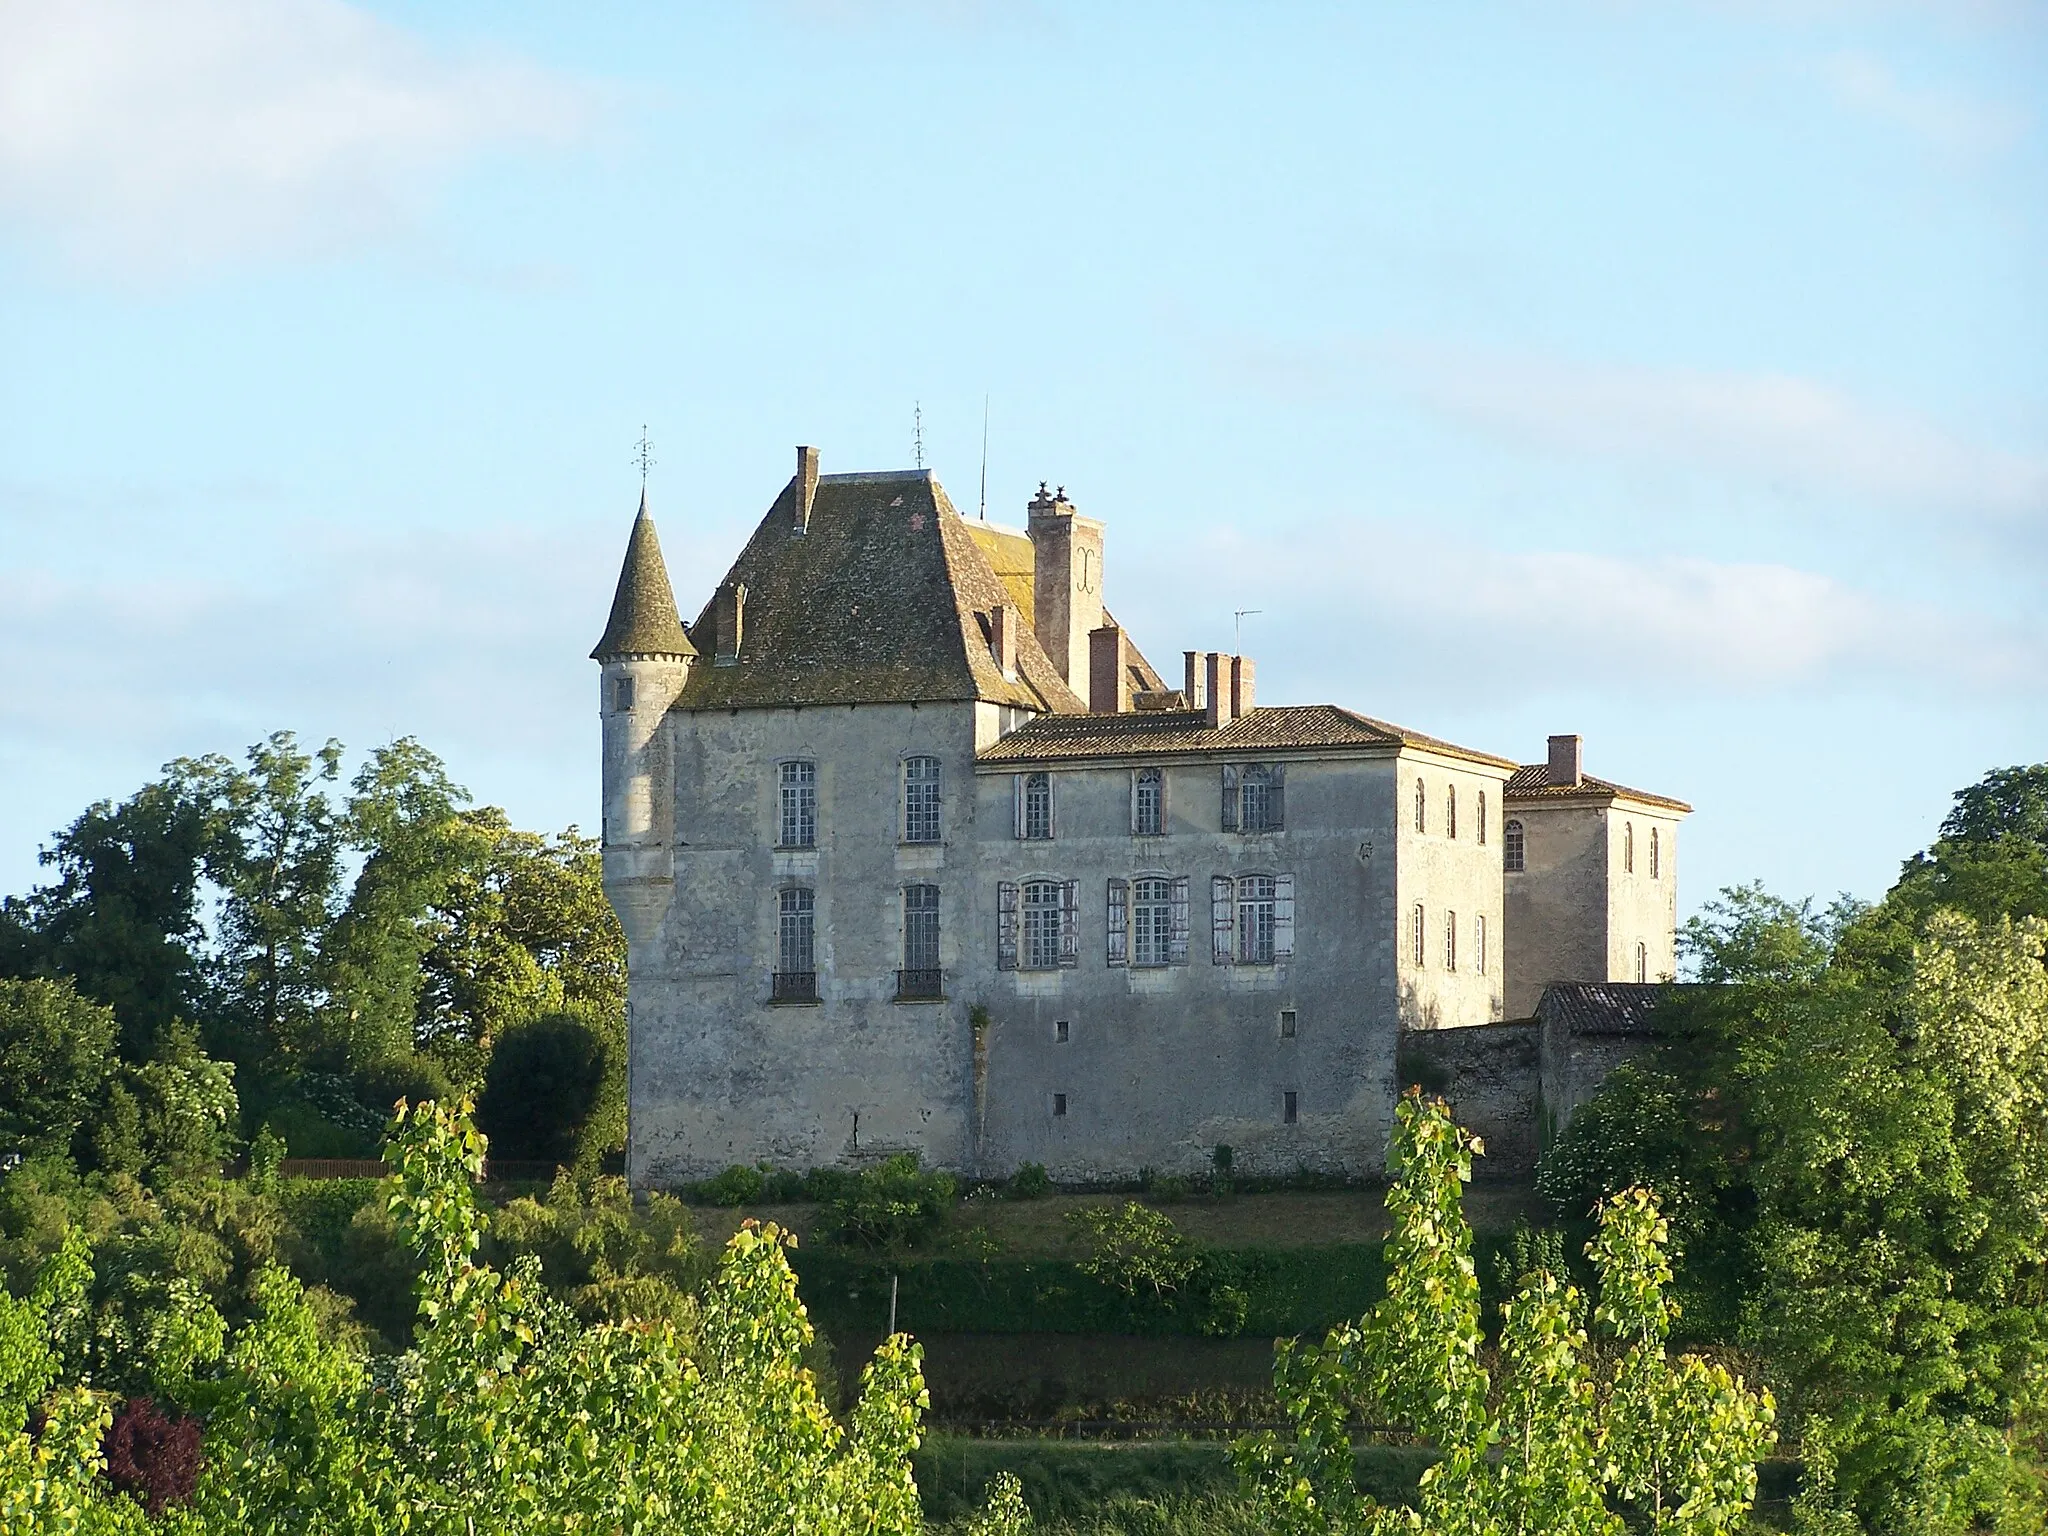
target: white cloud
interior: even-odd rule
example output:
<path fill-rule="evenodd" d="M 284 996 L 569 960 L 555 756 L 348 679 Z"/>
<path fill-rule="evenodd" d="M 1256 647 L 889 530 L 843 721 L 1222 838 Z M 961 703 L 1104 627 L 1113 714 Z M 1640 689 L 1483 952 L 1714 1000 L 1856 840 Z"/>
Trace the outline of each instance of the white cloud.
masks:
<path fill-rule="evenodd" d="M 1884 61 L 1866 53 L 1849 51 L 1834 54 L 1821 63 L 1821 75 L 1838 102 L 1899 126 L 1938 149 L 1965 155 L 1983 155 L 2009 146 L 2026 128 L 2027 116 L 2016 108 L 1979 100 L 1941 88 L 1903 83 Z"/>
<path fill-rule="evenodd" d="M 1829 386 L 1798 376 L 1578 363 L 1560 359 L 1403 347 L 1382 354 L 1399 382 L 1428 405 L 1449 415 L 1543 446 L 1623 460 L 1658 459 L 1816 493 L 1845 493 L 1859 499 L 2007 518 L 2038 518 L 2048 510 L 2048 454 L 2008 452 L 1965 440 L 1909 413 L 1882 409 Z"/>
<path fill-rule="evenodd" d="M 565 143 L 588 125 L 593 103 L 588 89 L 511 58 L 437 53 L 411 34 L 336 0 L 0 0 L 0 213 L 93 267 L 144 273 L 186 269 L 244 255 L 323 250 L 401 224 L 435 180 L 472 156 L 499 145 Z"/>
<path fill-rule="evenodd" d="M 1164 586 L 1171 604 L 1125 596 L 1117 605 L 1138 634 L 1174 629 L 1185 612 L 1226 612 L 1243 602 L 1264 608 L 1262 662 L 1279 661 L 1298 681 L 1317 680 L 1320 697 L 1375 708 L 1355 691 L 1361 664 L 1378 672 L 1397 657 L 1400 689 L 1460 690 L 1483 678 L 1489 688 L 1664 692 L 1676 688 L 1747 694 L 1873 683 L 1891 691 L 1949 696 L 2030 686 L 2048 665 L 2048 634 L 1856 589 L 1824 574 L 1771 563 L 1725 563 L 1690 557 L 1633 558 L 1580 552 L 1487 550 L 1413 526 L 1333 520 L 1250 536 L 1222 530 L 1196 543 Z"/>

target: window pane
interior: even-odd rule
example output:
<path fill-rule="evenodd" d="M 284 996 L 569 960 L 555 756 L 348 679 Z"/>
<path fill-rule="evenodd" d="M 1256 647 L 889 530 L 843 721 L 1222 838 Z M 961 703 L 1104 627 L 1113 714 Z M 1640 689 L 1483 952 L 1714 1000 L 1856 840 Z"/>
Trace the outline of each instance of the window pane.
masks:
<path fill-rule="evenodd" d="M 940 762 L 936 757 L 920 756 L 907 759 L 904 766 L 904 840 L 910 842 L 935 842 L 940 840 Z"/>
<path fill-rule="evenodd" d="M 1525 852 L 1523 824 L 1516 820 L 1509 820 L 1504 827 L 1503 849 L 1505 870 L 1509 872 L 1521 872 L 1524 868 Z"/>
<path fill-rule="evenodd" d="M 780 819 L 778 842 L 783 847 L 811 847 L 816 843 L 816 764 L 807 761 L 783 763 L 780 769 Z"/>
<path fill-rule="evenodd" d="M 939 969 L 939 890 L 934 885 L 913 885 L 904 890 L 904 969 L 912 971 Z"/>
<path fill-rule="evenodd" d="M 814 894 L 810 889 L 785 889 L 780 895 L 778 970 L 786 974 L 814 972 Z"/>
<path fill-rule="evenodd" d="M 1135 782 L 1133 817 L 1135 833 L 1139 835 L 1158 835 L 1162 832 L 1163 810 L 1163 787 L 1161 773 L 1154 768 L 1139 771 Z"/>
<path fill-rule="evenodd" d="M 1049 774 L 1041 772 L 1027 775 L 1025 783 L 1024 836 L 1028 839 L 1049 839 L 1052 835 L 1052 820 L 1051 791 Z"/>
<path fill-rule="evenodd" d="M 1158 878 L 1145 878 L 1134 881 L 1132 891 L 1132 963 L 1138 966 L 1159 967 L 1169 964 L 1172 920 L 1171 881 Z"/>
<path fill-rule="evenodd" d="M 1061 893 L 1059 885 L 1053 882 L 1033 882 L 1025 885 L 1023 892 L 1022 966 L 1029 969 L 1053 969 L 1059 965 L 1061 925 Z"/>
<path fill-rule="evenodd" d="M 1243 963 L 1264 964 L 1273 963 L 1275 930 L 1275 882 L 1272 876 L 1246 876 L 1237 882 L 1238 960 Z"/>

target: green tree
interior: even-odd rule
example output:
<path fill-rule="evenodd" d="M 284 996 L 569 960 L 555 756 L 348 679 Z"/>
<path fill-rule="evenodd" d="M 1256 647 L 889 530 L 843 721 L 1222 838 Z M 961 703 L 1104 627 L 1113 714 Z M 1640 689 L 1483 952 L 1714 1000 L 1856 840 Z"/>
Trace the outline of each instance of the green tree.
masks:
<path fill-rule="evenodd" d="M 1721 1533 L 1737 1530 L 1755 1491 L 1755 1463 L 1771 1443 L 1772 1402 L 1717 1365 L 1666 1354 L 1666 1229 L 1648 1192 L 1635 1190 L 1604 1208 L 1599 1235 L 1588 1251 L 1602 1282 L 1595 1322 L 1612 1344 L 1593 1349 L 1578 1290 L 1544 1270 L 1531 1275 L 1504 1306 L 1497 1377 L 1482 1364 L 1481 1308 L 1461 1194 L 1479 1143 L 1453 1123 L 1444 1105 L 1410 1092 L 1396 1109 L 1386 1296 L 1366 1317 L 1332 1331 L 1322 1345 L 1283 1340 L 1276 1348 L 1275 1389 L 1294 1432 L 1289 1442 L 1268 1431 L 1240 1442 L 1235 1452 L 1242 1478 L 1273 1530 L 1291 1535 L 1420 1530 L 1447 1536 L 1622 1536 L 1624 1505 L 1656 1532 Z M 1358 1486 L 1352 1426 L 1356 1418 L 1401 1425 L 1434 1444 L 1443 1458 L 1423 1475 L 1417 1511 L 1382 1507 Z"/>
<path fill-rule="evenodd" d="M 68 980 L 0 981 L 0 1150 L 31 1158 L 68 1155 L 81 1126 L 86 1122 L 110 1075 L 118 1026 L 111 1009 L 80 996 Z"/>
<path fill-rule="evenodd" d="M 493 1051 L 477 1112 L 480 1125 L 506 1158 L 523 1161 L 547 1161 L 593 1173 L 605 1153 L 623 1142 L 624 1041 L 621 1036 L 581 1013 L 559 1010 L 508 1031 Z"/>
<path fill-rule="evenodd" d="M 1087 1208 L 1069 1212 L 1066 1219 L 1090 1235 L 1089 1254 L 1079 1263 L 1082 1271 L 1133 1296 L 1147 1287 L 1157 1299 L 1175 1291 L 1193 1275 L 1200 1261 L 1199 1253 L 1169 1217 L 1138 1202 L 1129 1201 L 1120 1206 Z"/>

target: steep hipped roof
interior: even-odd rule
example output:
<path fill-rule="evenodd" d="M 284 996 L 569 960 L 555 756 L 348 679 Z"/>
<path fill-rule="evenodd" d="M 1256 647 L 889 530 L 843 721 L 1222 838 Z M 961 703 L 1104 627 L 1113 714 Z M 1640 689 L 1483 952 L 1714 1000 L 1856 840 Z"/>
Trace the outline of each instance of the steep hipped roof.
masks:
<path fill-rule="evenodd" d="M 1685 802 L 1623 786 L 1584 774 L 1577 784 L 1553 780 L 1547 763 L 1519 766 L 1508 780 L 1504 792 L 1506 798 L 1525 801 L 1545 799 L 1578 798 L 1611 799 L 1624 798 L 1652 806 L 1688 814 L 1693 808 Z"/>
<path fill-rule="evenodd" d="M 606 629 L 590 656 L 599 661 L 629 655 L 695 656 L 697 652 L 682 626 L 643 488 L 640 507 L 634 523 Z"/>
<path fill-rule="evenodd" d="M 1467 749 L 1331 705 L 1258 708 L 1222 727 L 1209 727 L 1204 711 L 1160 711 L 1053 717 L 1031 720 L 977 755 L 981 763 L 1009 763 L 1177 754 L 1331 748 L 1423 749 L 1505 769 L 1515 766 L 1511 761 Z"/>
<path fill-rule="evenodd" d="M 987 614 L 1011 598 L 931 472 L 918 470 L 818 477 L 807 525 L 798 532 L 801 484 L 794 476 L 766 514 L 720 586 L 745 585 L 737 660 L 718 665 L 720 606 L 714 597 L 691 630 L 706 658 L 695 667 L 676 707 L 694 709 L 981 699 L 1042 712 L 1080 711 L 1086 706 L 1060 678 L 1027 626 L 1017 641 L 1017 679 L 1005 680 L 989 647 Z"/>

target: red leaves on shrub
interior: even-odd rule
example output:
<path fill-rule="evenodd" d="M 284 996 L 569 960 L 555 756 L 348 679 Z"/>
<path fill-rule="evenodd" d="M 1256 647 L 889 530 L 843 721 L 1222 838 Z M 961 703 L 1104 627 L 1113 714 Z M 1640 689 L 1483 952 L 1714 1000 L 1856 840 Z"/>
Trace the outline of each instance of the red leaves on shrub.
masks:
<path fill-rule="evenodd" d="M 192 1497 L 201 1461 L 201 1427 L 196 1420 L 172 1418 L 162 1413 L 150 1398 L 131 1398 L 114 1417 L 103 1443 L 108 1481 L 118 1490 L 134 1496 L 152 1517 L 161 1515 L 168 1504 L 188 1502 Z"/>

